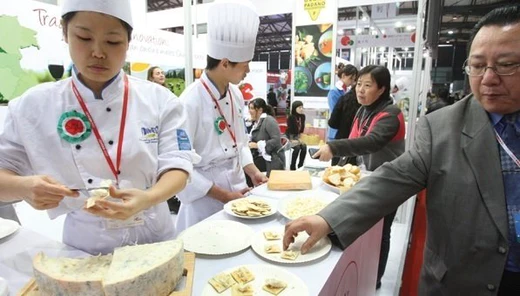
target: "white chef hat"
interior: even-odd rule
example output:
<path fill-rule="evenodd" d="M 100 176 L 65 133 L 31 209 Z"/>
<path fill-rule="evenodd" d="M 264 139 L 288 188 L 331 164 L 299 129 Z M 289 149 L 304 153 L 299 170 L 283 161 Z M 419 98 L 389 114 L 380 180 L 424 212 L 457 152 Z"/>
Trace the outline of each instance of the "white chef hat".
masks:
<path fill-rule="evenodd" d="M 253 5 L 247 0 L 216 0 L 208 11 L 207 33 L 207 51 L 209 56 L 215 59 L 221 60 L 226 58 L 232 62 L 243 62 L 252 60 L 254 53 L 259 24 L 259 17 Z"/>
<path fill-rule="evenodd" d="M 408 88 L 409 84 L 408 78 L 404 77 L 401 77 L 396 80 L 395 85 L 399 90 L 406 90 Z"/>
<path fill-rule="evenodd" d="M 125 22 L 133 28 L 132 16 L 131 13 L 130 0 L 65 0 L 62 7 L 62 16 L 68 13 L 72 12 L 85 11 L 89 11 L 103 13 L 115 17 Z"/>

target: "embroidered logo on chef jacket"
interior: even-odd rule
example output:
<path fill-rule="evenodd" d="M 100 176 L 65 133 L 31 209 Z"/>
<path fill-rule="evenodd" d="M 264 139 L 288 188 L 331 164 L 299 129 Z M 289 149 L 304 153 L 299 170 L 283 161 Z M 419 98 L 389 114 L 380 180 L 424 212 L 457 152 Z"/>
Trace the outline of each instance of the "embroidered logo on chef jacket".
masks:
<path fill-rule="evenodd" d="M 226 127 L 226 122 L 222 116 L 219 116 L 215 121 L 214 123 L 215 129 L 218 135 L 220 135 L 225 131 Z"/>
<path fill-rule="evenodd" d="M 189 151 L 193 148 L 191 148 L 191 144 L 188 136 L 185 130 L 181 129 L 177 129 L 176 133 L 177 135 L 178 149 L 182 151 L 182 150 L 186 150 Z"/>
<path fill-rule="evenodd" d="M 57 128 L 58 133 L 61 138 L 70 143 L 78 143 L 83 141 L 90 136 L 92 131 L 90 122 L 87 117 L 83 114 L 76 111 L 64 112 L 60 117 Z"/>
<path fill-rule="evenodd" d="M 142 135 L 140 140 L 148 144 L 154 143 L 158 143 L 158 135 L 159 127 L 157 126 L 153 127 L 142 127 L 141 130 Z"/>

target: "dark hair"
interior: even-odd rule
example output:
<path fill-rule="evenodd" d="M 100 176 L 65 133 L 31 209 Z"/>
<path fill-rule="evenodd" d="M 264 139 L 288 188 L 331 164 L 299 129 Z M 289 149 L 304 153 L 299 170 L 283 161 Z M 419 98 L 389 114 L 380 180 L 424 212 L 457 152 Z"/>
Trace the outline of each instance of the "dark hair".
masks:
<path fill-rule="evenodd" d="M 479 20 L 471 32 L 469 41 L 467 45 L 467 53 L 469 54 L 471 47 L 473 41 L 476 35 L 482 27 L 487 26 L 499 26 L 503 27 L 509 25 L 520 23 L 520 5 L 510 5 L 497 8 L 488 13 L 482 18 Z"/>
<path fill-rule="evenodd" d="M 255 110 L 262 109 L 264 114 L 265 112 L 267 115 L 274 116 L 274 109 L 269 105 L 266 102 L 263 98 L 255 98 L 248 103 L 248 107 L 252 105 Z"/>
<path fill-rule="evenodd" d="M 297 100 L 293 102 L 291 108 L 291 115 L 299 115 L 301 114 L 297 113 L 296 109 L 301 106 L 303 106 L 303 102 L 298 100 Z"/>
<path fill-rule="evenodd" d="M 380 88 L 385 87 L 384 91 L 378 99 L 382 99 L 382 98 L 386 100 L 390 99 L 390 92 L 391 76 L 389 71 L 386 67 L 382 66 L 374 65 L 368 65 L 360 70 L 358 74 L 358 78 L 366 74 L 370 74 L 371 78 L 375 81 L 379 89 Z"/>
<path fill-rule="evenodd" d="M 160 67 L 158 66 L 152 66 L 152 67 L 148 69 L 147 76 L 147 80 L 150 81 L 154 81 L 153 78 L 153 74 L 154 70 L 159 68 L 160 70 Z"/>
<path fill-rule="evenodd" d="M 62 28 L 64 36 L 68 35 L 67 34 L 68 23 L 69 23 L 76 14 L 79 11 L 74 11 L 76 12 L 70 12 L 62 16 L 63 26 L 63 28 Z M 132 34 L 133 29 L 128 23 L 120 19 L 117 19 L 120 21 L 127 32 L 128 40 L 130 43 Z"/>
<path fill-rule="evenodd" d="M 355 66 L 348 64 L 343 66 L 340 68 L 339 66 L 338 68 L 337 75 L 339 79 L 340 77 L 341 79 L 342 75 L 350 76 L 354 76 L 354 79 L 356 79 L 358 72 L 357 68 Z M 341 66 L 341 63 L 340 64 Z"/>
<path fill-rule="evenodd" d="M 212 70 L 216 68 L 222 60 L 220 60 L 213 58 L 208 55 L 207 56 L 207 61 L 206 70 Z M 238 64 L 237 62 L 233 62 L 229 61 L 229 63 L 233 66 L 237 65 Z"/>

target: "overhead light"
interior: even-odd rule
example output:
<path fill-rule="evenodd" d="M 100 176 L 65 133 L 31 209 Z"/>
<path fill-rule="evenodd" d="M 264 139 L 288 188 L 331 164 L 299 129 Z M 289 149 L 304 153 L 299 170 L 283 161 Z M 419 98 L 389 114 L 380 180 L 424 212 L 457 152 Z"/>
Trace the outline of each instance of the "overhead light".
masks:
<path fill-rule="evenodd" d="M 410 58 L 412 57 L 412 54 L 410 53 L 408 53 L 407 57 Z"/>
<path fill-rule="evenodd" d="M 372 26 L 369 27 L 371 28 L 369 29 L 374 30 L 374 27 Z"/>
<path fill-rule="evenodd" d="M 365 53 L 367 52 L 367 48 L 362 48 L 362 52 Z"/>
<path fill-rule="evenodd" d="M 450 42 L 451 41 L 447 41 L 445 42 L 449 44 Z"/>
<path fill-rule="evenodd" d="M 404 49 L 405 53 L 406 52 L 409 50 L 406 46 Z"/>
<path fill-rule="evenodd" d="M 386 48 L 385 47 L 381 47 L 379 48 L 380 52 L 384 52 Z"/>
<path fill-rule="evenodd" d="M 362 21 L 367 21 L 367 17 L 365 16 L 363 16 L 362 19 Z"/>
<path fill-rule="evenodd" d="M 398 21 L 395 23 L 395 27 L 402 27 L 403 25 L 404 24 L 400 21 Z"/>
<path fill-rule="evenodd" d="M 448 34 L 450 34 L 450 35 L 454 33 L 451 29 L 449 32 L 448 30 Z"/>
<path fill-rule="evenodd" d="M 356 28 L 356 33 L 360 34 L 361 32 L 362 34 L 363 29 L 361 28 Z"/>
<path fill-rule="evenodd" d="M 459 18 L 457 16 L 452 16 L 454 17 L 451 19 L 456 20 Z"/>
<path fill-rule="evenodd" d="M 424 54 L 423 52 L 423 57 L 426 58 L 430 55 L 426 52 Z"/>
<path fill-rule="evenodd" d="M 381 33 L 384 34 L 387 32 L 383 29 L 382 31 L 381 29 Z"/>
<path fill-rule="evenodd" d="M 342 29 L 338 29 L 337 32 L 338 35 L 343 35 L 344 34 L 344 30 Z"/>
<path fill-rule="evenodd" d="M 409 25 L 407 25 L 406 28 L 406 30 L 411 31 L 415 29 L 415 26 Z"/>
<path fill-rule="evenodd" d="M 373 30 L 372 33 L 372 35 L 377 35 L 377 31 Z"/>
<path fill-rule="evenodd" d="M 285 39 L 286 41 L 290 41 L 292 39 L 290 37 L 286 37 Z"/>

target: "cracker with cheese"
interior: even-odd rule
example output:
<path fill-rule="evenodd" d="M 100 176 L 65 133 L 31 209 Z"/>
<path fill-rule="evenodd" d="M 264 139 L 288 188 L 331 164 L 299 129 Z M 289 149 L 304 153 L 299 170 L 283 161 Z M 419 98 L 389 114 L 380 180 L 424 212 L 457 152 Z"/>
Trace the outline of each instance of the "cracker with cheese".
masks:
<path fill-rule="evenodd" d="M 287 250 L 283 252 L 282 251 L 281 258 L 293 261 L 299 256 L 299 252 L 297 251 Z"/>
<path fill-rule="evenodd" d="M 269 293 L 273 295 L 278 295 L 287 287 L 286 283 L 282 281 L 277 279 L 272 278 L 270 279 L 266 279 L 265 283 L 262 288 Z"/>
<path fill-rule="evenodd" d="M 261 200 L 244 198 L 231 202 L 231 208 L 232 212 L 239 216 L 256 217 L 261 217 L 267 215 L 271 213 L 271 206 L 267 203 Z"/>
<path fill-rule="evenodd" d="M 96 190 L 92 190 L 89 192 L 90 196 L 87 200 L 86 205 L 86 209 L 90 208 L 94 206 L 97 200 L 101 200 L 106 198 L 109 197 L 109 193 L 110 194 L 108 189 L 94 189 Z M 104 180 L 100 182 L 100 187 L 109 187 L 113 184 L 111 180 Z"/>
<path fill-rule="evenodd" d="M 263 233 L 264 237 L 268 240 L 277 240 L 281 239 L 281 237 L 279 233 L 272 231 L 264 231 Z"/>
<path fill-rule="evenodd" d="M 281 253 L 281 247 L 279 245 L 275 244 L 268 244 L 264 246 L 264 251 L 269 254 L 274 253 Z"/>
<path fill-rule="evenodd" d="M 240 267 L 240 268 L 232 272 L 231 271 L 231 275 L 235 281 L 241 284 L 245 284 L 254 280 L 255 278 L 251 271 L 245 267 Z"/>
<path fill-rule="evenodd" d="M 254 290 L 251 284 L 236 284 L 238 285 L 234 285 L 231 290 L 231 296 L 253 296 L 254 294 Z"/>
<path fill-rule="evenodd" d="M 209 280 L 209 284 L 219 293 L 221 293 L 226 290 L 232 286 L 236 284 L 236 282 L 231 275 L 224 273 L 220 273 Z"/>

